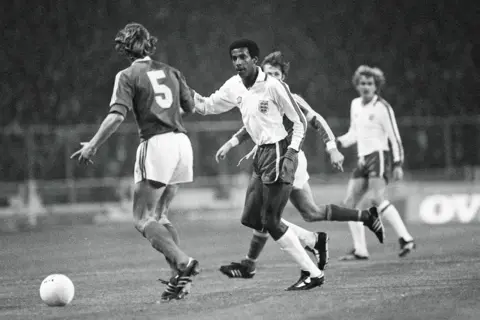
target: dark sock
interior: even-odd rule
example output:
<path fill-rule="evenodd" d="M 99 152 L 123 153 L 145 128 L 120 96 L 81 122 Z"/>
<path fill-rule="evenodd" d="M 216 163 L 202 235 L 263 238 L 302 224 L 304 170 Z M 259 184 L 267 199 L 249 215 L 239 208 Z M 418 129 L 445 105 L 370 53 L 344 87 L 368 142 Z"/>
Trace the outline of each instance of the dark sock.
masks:
<path fill-rule="evenodd" d="M 368 218 L 368 211 L 366 210 L 351 209 L 331 204 L 327 206 L 327 220 L 332 221 L 366 221 Z"/>
<path fill-rule="evenodd" d="M 164 254 L 167 259 L 175 263 L 177 269 L 183 270 L 188 263 L 189 257 L 182 251 L 178 247 L 172 239 L 169 232 L 160 224 L 156 221 L 152 221 L 145 226 L 144 233 L 145 237 L 149 240 L 153 248 L 160 252 Z"/>
<path fill-rule="evenodd" d="M 264 247 L 268 239 L 268 235 L 267 234 L 263 235 L 264 234 L 260 235 L 254 234 L 251 240 L 250 245 L 250 247 L 247 256 L 248 259 L 254 261 L 258 258 Z"/>

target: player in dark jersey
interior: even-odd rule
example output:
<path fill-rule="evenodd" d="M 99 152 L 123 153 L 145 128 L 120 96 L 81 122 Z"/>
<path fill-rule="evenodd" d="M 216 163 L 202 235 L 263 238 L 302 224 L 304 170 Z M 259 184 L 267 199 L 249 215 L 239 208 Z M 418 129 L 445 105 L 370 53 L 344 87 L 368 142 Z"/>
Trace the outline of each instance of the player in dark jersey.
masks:
<path fill-rule="evenodd" d="M 190 257 L 178 247 L 178 235 L 166 216 L 166 211 L 175 194 L 177 184 L 191 182 L 193 178 L 193 153 L 191 144 L 183 124 L 181 113 L 192 113 L 194 106 L 193 96 L 181 72 L 166 64 L 152 60 L 150 56 L 154 53 L 157 39 L 149 34 L 148 30 L 140 24 L 130 23 L 119 31 L 115 39 L 115 49 L 131 61 L 131 65 L 116 75 L 112 98 L 110 104 L 110 111 L 93 138 L 88 142 L 82 143 L 83 147 L 72 155 L 72 159 L 77 156 L 80 163 L 89 164 L 98 149 L 118 127 L 123 121 L 129 111 L 133 112 L 137 123 L 141 142 L 137 150 L 134 174 L 135 185 L 133 204 L 135 227 L 148 240 L 155 249 L 163 254 L 177 273 L 169 281 L 166 289 L 162 294 L 162 300 L 181 299 L 188 293 L 192 279 L 199 272 L 198 261 Z"/>

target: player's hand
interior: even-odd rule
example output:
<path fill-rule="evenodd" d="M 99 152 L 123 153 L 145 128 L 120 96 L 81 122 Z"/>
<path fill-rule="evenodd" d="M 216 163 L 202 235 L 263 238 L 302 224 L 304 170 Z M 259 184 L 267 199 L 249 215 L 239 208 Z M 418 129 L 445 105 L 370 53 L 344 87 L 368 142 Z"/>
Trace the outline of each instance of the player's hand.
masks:
<path fill-rule="evenodd" d="M 337 149 L 333 149 L 329 151 L 330 156 L 330 160 L 333 167 L 342 172 L 343 172 L 343 167 L 344 157 L 342 153 Z"/>
<path fill-rule="evenodd" d="M 293 178 L 295 174 L 297 168 L 298 160 L 298 151 L 297 151 L 292 148 L 288 148 L 285 154 L 283 159 L 282 164 L 281 172 L 292 177 Z"/>
<path fill-rule="evenodd" d="M 393 180 L 395 181 L 399 181 L 403 179 L 404 173 L 402 167 L 398 166 L 395 166 L 393 170 Z"/>
<path fill-rule="evenodd" d="M 229 151 L 233 148 L 233 146 L 230 141 L 227 141 L 216 153 L 215 159 L 218 164 L 220 160 L 224 160 Z"/>
<path fill-rule="evenodd" d="M 83 142 L 79 144 L 83 145 L 82 146 L 82 148 L 76 151 L 76 152 L 71 155 L 70 159 L 72 159 L 78 156 L 78 162 L 82 164 L 88 165 L 89 163 L 93 165 L 93 161 L 91 159 L 95 154 L 96 153 L 96 149 L 92 146 L 91 146 L 89 142 Z"/>

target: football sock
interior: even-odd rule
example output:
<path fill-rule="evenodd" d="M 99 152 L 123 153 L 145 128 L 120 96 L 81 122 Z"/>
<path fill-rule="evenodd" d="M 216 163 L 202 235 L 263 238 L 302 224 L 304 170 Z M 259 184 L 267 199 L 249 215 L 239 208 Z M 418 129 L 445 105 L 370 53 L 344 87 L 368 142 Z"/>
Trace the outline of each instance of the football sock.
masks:
<path fill-rule="evenodd" d="M 351 209 L 331 204 L 326 206 L 327 210 L 327 220 L 332 221 L 365 221 L 369 218 L 369 213 L 367 210 Z"/>
<path fill-rule="evenodd" d="M 296 234 L 302 245 L 304 247 L 309 246 L 307 247 L 313 248 L 315 245 L 317 241 L 317 234 L 314 232 L 309 231 L 299 226 L 287 221 L 282 218 L 281 221 L 289 227 L 289 229 L 292 229 L 295 234 Z"/>
<path fill-rule="evenodd" d="M 247 256 L 246 255 L 247 260 L 254 262 L 257 260 L 265 245 L 268 239 L 268 233 L 265 233 L 254 230 L 253 232 L 253 236 L 251 240 L 249 250 Z"/>
<path fill-rule="evenodd" d="M 170 276 L 173 277 L 178 274 L 178 269 L 176 267 L 175 263 L 165 256 L 165 258 L 170 267 L 171 271 L 171 272 Z"/>
<path fill-rule="evenodd" d="M 310 258 L 303 247 L 295 233 L 291 228 L 288 228 L 284 235 L 276 241 L 280 246 L 282 250 L 288 253 L 300 266 L 301 270 L 308 271 L 311 277 L 318 277 L 323 275 L 323 272 L 319 270 L 315 264 Z"/>
<path fill-rule="evenodd" d="M 398 237 L 402 238 L 406 241 L 412 241 L 413 237 L 408 232 L 404 223 L 401 218 L 399 213 L 397 210 L 389 201 L 385 200 L 380 205 L 378 208 L 380 213 L 389 222 L 396 233 L 397 233 Z"/>
<path fill-rule="evenodd" d="M 160 252 L 164 254 L 166 258 L 175 263 L 177 269 L 181 270 L 185 269 L 186 265 L 188 264 L 189 258 L 175 243 L 171 237 L 169 232 L 159 223 L 155 221 L 151 221 L 145 226 L 144 233 L 145 237 L 149 240 L 153 248 Z"/>
<path fill-rule="evenodd" d="M 349 222 L 348 222 L 352 237 L 355 251 L 356 254 L 363 256 L 368 256 L 368 252 L 366 244 L 365 232 L 365 228 L 363 224 L 364 223 L 351 221 Z"/>

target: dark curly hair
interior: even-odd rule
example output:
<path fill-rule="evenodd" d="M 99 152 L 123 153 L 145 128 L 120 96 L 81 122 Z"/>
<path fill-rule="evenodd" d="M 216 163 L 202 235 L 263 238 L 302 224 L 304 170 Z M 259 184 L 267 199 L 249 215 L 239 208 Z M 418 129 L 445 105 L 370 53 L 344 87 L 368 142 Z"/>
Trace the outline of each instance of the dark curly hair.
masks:
<path fill-rule="evenodd" d="M 289 75 L 288 74 L 290 68 L 290 64 L 284 57 L 283 53 L 280 51 L 274 51 L 265 57 L 261 64 L 262 69 L 263 68 L 265 64 L 269 64 L 280 69 L 285 78 Z"/>
<path fill-rule="evenodd" d="M 118 32 L 115 38 L 115 50 L 122 55 L 125 55 L 129 60 L 133 60 L 146 57 L 154 54 L 156 49 L 157 38 L 150 35 L 149 31 L 142 25 L 137 23 L 129 23 L 122 29 Z"/>
<path fill-rule="evenodd" d="M 250 56 L 252 59 L 255 58 L 259 59 L 260 54 L 260 50 L 256 42 L 252 40 L 246 39 L 235 40 L 229 47 L 229 50 L 230 58 L 232 58 L 232 50 L 242 48 L 247 48 Z"/>

